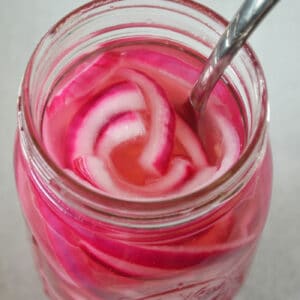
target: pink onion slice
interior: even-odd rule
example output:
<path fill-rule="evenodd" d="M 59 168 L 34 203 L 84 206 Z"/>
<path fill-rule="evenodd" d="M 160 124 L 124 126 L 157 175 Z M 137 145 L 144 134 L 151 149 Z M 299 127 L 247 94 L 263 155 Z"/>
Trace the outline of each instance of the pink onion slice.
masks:
<path fill-rule="evenodd" d="M 164 196 L 175 191 L 178 187 L 179 188 L 184 185 L 192 175 L 194 171 L 192 164 L 187 160 L 180 157 L 175 157 L 171 162 L 169 168 L 165 174 L 155 181 L 147 184 L 143 186 L 139 186 L 131 184 L 125 182 L 121 182 L 120 185 L 123 189 L 128 191 L 136 195 L 140 195 L 141 197 L 160 196 Z"/>
<path fill-rule="evenodd" d="M 211 160 L 210 163 L 216 167 L 215 173 L 207 180 L 206 185 L 207 185 L 221 176 L 228 171 L 239 158 L 241 149 L 240 140 L 239 136 L 234 126 L 228 118 L 224 116 L 219 108 L 213 105 L 209 105 L 201 121 L 199 121 L 198 128 L 199 136 L 203 138 L 205 151 L 207 153 L 207 157 Z"/>
<path fill-rule="evenodd" d="M 145 109 L 145 104 L 143 96 L 139 88 L 135 84 L 128 82 L 122 82 L 114 85 L 103 92 L 95 101 L 89 102 L 79 111 L 70 124 L 67 140 L 69 157 L 71 161 L 77 157 L 83 155 L 93 154 L 94 146 L 98 136 L 105 125 L 115 116 L 122 113 L 130 111 L 137 111 Z"/>
<path fill-rule="evenodd" d="M 193 163 L 198 166 L 198 170 L 195 174 L 178 192 L 180 194 L 193 192 L 202 188 L 208 185 L 225 173 L 238 159 L 240 154 L 240 142 L 238 134 L 229 120 L 216 110 L 211 110 L 207 112 L 209 115 L 209 120 L 211 128 L 207 127 L 205 130 L 209 131 L 210 129 L 211 134 L 215 134 L 219 137 L 214 143 L 214 147 L 219 147 L 220 157 L 220 166 L 209 166 L 207 162 L 205 153 L 199 140 L 194 134 L 194 133 L 183 120 L 182 121 L 178 115 L 176 120 L 177 132 L 176 130 L 177 137 L 183 144 L 183 145 L 192 159 Z M 196 149 L 200 149 L 197 152 Z"/>
<path fill-rule="evenodd" d="M 144 69 L 150 68 L 157 74 L 161 74 L 169 77 L 173 80 L 175 79 L 179 84 L 188 85 L 189 88 L 195 83 L 199 76 L 200 68 L 196 68 L 192 65 L 185 62 L 171 55 L 158 52 L 152 50 L 142 49 L 136 49 L 132 50 L 129 50 L 124 53 L 124 58 L 123 63 L 126 62 L 132 65 L 140 67 Z"/>
<path fill-rule="evenodd" d="M 75 69 L 74 74 L 71 80 L 64 85 L 53 98 L 47 109 L 47 113 L 51 115 L 55 113 L 58 109 L 62 109 L 65 106 L 82 99 L 92 97 L 96 94 L 101 90 L 101 85 L 108 80 L 109 77 L 114 74 L 119 65 L 120 59 L 119 53 L 108 52 L 101 55 L 92 61 L 87 63 L 81 64 Z"/>
<path fill-rule="evenodd" d="M 188 125 L 181 118 L 177 113 L 176 118 L 176 136 L 190 157 L 193 163 L 196 168 L 200 169 L 207 166 L 208 165 L 207 158 L 199 138 L 196 135 Z"/>
<path fill-rule="evenodd" d="M 106 163 L 102 160 L 95 156 L 85 155 L 76 158 L 73 162 L 73 167 L 75 172 L 94 186 L 114 196 L 129 197 L 132 199 L 140 199 L 142 200 L 146 197 L 157 195 L 164 195 L 183 185 L 193 173 L 194 169 L 189 161 L 180 157 L 174 158 L 168 171 L 165 175 L 161 177 L 157 180 L 144 186 L 139 186 L 123 181 L 112 169 L 107 167 Z"/>
<path fill-rule="evenodd" d="M 220 228 L 216 229 L 212 229 L 202 236 L 176 245 L 141 245 L 119 241 L 110 240 L 99 235 L 91 237 L 85 236 L 79 243 L 84 246 L 85 250 L 90 252 L 101 261 L 107 265 L 129 275 L 134 275 L 134 272 L 140 276 L 148 276 L 150 271 L 155 272 L 160 269 L 162 272 L 168 270 L 173 271 L 187 268 L 201 264 L 206 264 L 211 259 L 237 251 L 241 250 L 241 248 L 246 247 L 255 240 L 258 232 L 248 233 L 244 236 L 239 236 L 234 239 L 226 241 L 226 238 L 221 241 L 216 240 L 216 234 L 215 230 L 222 230 Z M 229 234 L 232 229 L 225 224 L 224 235 Z M 133 267 L 140 268 L 138 269 L 132 270 Z M 143 271 L 148 273 L 142 273 Z"/>
<path fill-rule="evenodd" d="M 107 158 L 112 150 L 117 146 L 126 141 L 134 139 L 137 137 L 142 136 L 146 134 L 146 129 L 142 117 L 138 113 L 134 112 L 127 112 L 117 116 L 115 119 L 108 123 L 105 129 L 103 129 L 95 145 L 95 154 L 102 158 Z"/>
<path fill-rule="evenodd" d="M 240 143 L 238 135 L 232 124 L 223 116 L 219 114 L 216 118 L 216 121 L 218 125 L 222 132 L 222 136 L 223 140 L 222 141 L 224 152 L 223 157 L 220 168 L 219 169 L 220 172 L 224 172 L 228 170 L 234 163 L 238 158 L 240 153 Z"/>
<path fill-rule="evenodd" d="M 100 251 L 99 249 L 95 248 L 90 244 L 82 240 L 80 243 L 80 247 L 84 253 L 88 256 L 97 261 L 97 262 L 109 267 L 109 269 L 118 274 L 128 277 L 148 278 L 161 278 L 166 276 L 170 276 L 170 270 L 164 269 L 158 268 L 160 267 L 155 267 L 147 266 L 133 262 L 122 257 L 112 256 L 105 252 Z M 177 273 L 181 271 L 178 270 L 173 270 L 172 275 L 174 275 L 174 271 Z"/>
<path fill-rule="evenodd" d="M 220 156 L 220 166 L 210 166 L 206 165 L 204 169 L 199 168 L 199 170 L 188 183 L 182 187 L 181 192 L 192 192 L 200 189 L 208 185 L 225 173 L 238 160 L 240 153 L 240 141 L 237 133 L 233 126 L 221 113 L 216 110 L 212 110 L 207 112 L 211 118 L 210 122 L 212 122 L 214 127 L 210 128 L 212 134 L 217 134 L 219 139 L 215 141 L 215 146 L 219 147 Z M 185 137 L 189 136 L 188 135 L 187 131 L 182 137 L 187 143 L 186 147 L 190 147 L 191 152 L 190 155 L 195 155 L 197 152 L 192 152 L 195 147 L 197 140 L 190 140 L 188 141 Z M 193 141 L 195 143 L 193 147 L 192 146 Z M 187 125 L 182 121 L 185 126 Z M 218 134 L 214 131 L 217 130 Z"/>
<path fill-rule="evenodd" d="M 238 135 L 235 129 L 231 123 L 219 112 L 215 111 L 207 112 L 210 114 L 213 121 L 217 129 L 220 133 L 219 139 L 221 139 L 216 142 L 221 149 L 222 155 L 220 164 L 217 172 L 215 173 L 214 178 L 216 178 L 223 174 L 230 169 L 234 163 L 238 160 L 240 153 L 240 140 Z"/>
<path fill-rule="evenodd" d="M 150 124 L 149 137 L 145 145 L 142 153 L 140 157 L 140 163 L 146 170 L 154 174 L 163 174 L 167 169 L 171 156 L 171 152 L 173 148 L 175 128 L 175 114 L 164 92 L 156 82 L 141 72 L 131 69 L 120 69 L 120 75 L 133 82 L 139 85 L 145 97 L 150 115 Z"/>
<path fill-rule="evenodd" d="M 217 173 L 217 167 L 213 166 L 206 166 L 205 168 L 196 172 L 189 180 L 186 184 L 182 186 L 183 187 L 176 192 L 178 196 L 183 194 L 192 193 L 204 187 L 210 183 L 216 178 L 215 174 Z"/>
<path fill-rule="evenodd" d="M 73 168 L 76 173 L 87 181 L 101 190 L 116 196 L 116 195 L 123 194 L 115 182 L 110 173 L 104 161 L 95 156 L 89 155 L 81 156 L 76 158 L 73 162 Z"/>

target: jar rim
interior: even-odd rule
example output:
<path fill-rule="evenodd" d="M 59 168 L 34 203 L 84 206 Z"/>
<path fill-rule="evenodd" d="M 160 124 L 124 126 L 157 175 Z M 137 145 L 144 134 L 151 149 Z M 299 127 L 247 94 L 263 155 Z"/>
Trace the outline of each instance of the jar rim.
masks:
<path fill-rule="evenodd" d="M 60 20 L 45 34 L 36 47 L 31 57 L 27 66 L 21 87 L 19 106 L 19 112 L 23 111 L 24 122 L 25 122 L 31 142 L 42 160 L 56 177 L 59 178 L 68 189 L 74 193 L 82 195 L 90 199 L 97 199 L 95 208 L 90 202 L 88 208 L 103 214 L 111 216 L 111 212 L 109 213 L 105 212 L 99 203 L 104 205 L 113 203 L 116 208 L 119 204 L 126 205 L 134 210 L 149 210 L 149 207 L 155 207 L 161 204 L 168 205 L 183 201 L 188 202 L 195 203 L 196 199 L 204 198 L 205 196 L 223 186 L 231 179 L 233 175 L 238 173 L 250 158 L 257 145 L 265 134 L 266 130 L 266 124 L 268 120 L 268 106 L 266 82 L 262 68 L 252 48 L 246 43 L 243 48 L 249 57 L 251 62 L 260 81 L 261 96 L 262 100 L 261 104 L 264 108 L 260 113 L 258 124 L 250 141 L 237 161 L 223 174 L 207 185 L 196 190 L 191 193 L 179 196 L 173 195 L 163 198 L 159 201 L 154 198 L 147 198 L 147 201 L 141 201 L 133 199 L 121 199 L 108 195 L 92 189 L 87 186 L 81 184 L 56 164 L 41 144 L 35 131 L 35 127 L 33 123 L 30 108 L 30 81 L 34 63 L 42 44 L 46 41 L 49 36 L 54 33 L 70 19 L 82 13 L 104 5 L 118 3 L 126 1 L 127 0 L 96 0 L 88 3 L 72 11 Z M 192 0 L 158 0 L 162 2 L 174 2 L 191 8 L 196 11 L 204 14 L 220 25 L 226 27 L 228 23 L 224 18 L 209 8 Z M 214 207 L 219 197 L 214 197 L 208 201 L 198 201 L 198 209 Z M 118 211 L 114 217 L 130 219 L 128 215 L 120 215 Z M 138 214 L 134 213 L 134 218 L 138 218 Z M 81 203 L 79 199 L 79 205 L 84 204 L 86 207 L 86 203 Z M 144 1 L 139 1 L 142 5 Z M 148 219 L 156 218 L 152 216 Z M 147 6 L 152 6 L 148 3 Z M 172 212 L 177 214 L 177 211 Z"/>

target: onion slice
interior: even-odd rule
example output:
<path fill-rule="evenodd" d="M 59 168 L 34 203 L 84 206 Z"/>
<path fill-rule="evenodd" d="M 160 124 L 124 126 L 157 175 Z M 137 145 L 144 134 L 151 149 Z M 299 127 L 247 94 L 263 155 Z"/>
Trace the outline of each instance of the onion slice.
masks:
<path fill-rule="evenodd" d="M 120 69 L 120 75 L 126 78 L 126 79 L 139 85 L 144 95 L 150 116 L 150 122 L 149 137 L 140 156 L 140 163 L 146 170 L 154 174 L 160 175 L 166 172 L 171 158 L 171 153 L 173 148 L 175 128 L 175 114 L 164 92 L 157 83 L 146 75 L 138 71 L 131 69 Z"/>
<path fill-rule="evenodd" d="M 207 158 L 199 138 L 196 135 L 188 125 L 183 121 L 181 117 L 177 114 L 176 117 L 176 136 L 190 157 L 195 167 L 199 169 L 206 167 L 208 165 Z"/>
<path fill-rule="evenodd" d="M 158 196 L 166 194 L 173 191 L 178 187 L 180 187 L 185 184 L 188 179 L 192 176 L 194 170 L 191 164 L 188 160 L 178 157 L 174 158 L 166 174 L 158 179 L 143 186 L 134 185 L 124 181 L 119 177 L 113 169 L 108 167 L 104 161 L 95 156 L 85 155 L 76 158 L 73 162 L 73 168 L 76 173 L 94 186 L 114 196 L 143 200 L 150 196 Z"/>
<path fill-rule="evenodd" d="M 145 124 L 144 126 L 143 120 L 139 114 L 135 112 L 126 112 L 118 116 L 107 125 L 105 129 L 103 129 L 96 142 L 95 147 L 95 154 L 99 157 L 104 158 L 108 158 L 112 150 L 116 147 L 122 143 L 136 138 L 142 136 L 146 134 Z"/>
<path fill-rule="evenodd" d="M 110 122 L 112 118 L 125 112 L 133 111 L 137 111 L 145 109 L 145 104 L 143 96 L 139 88 L 135 84 L 128 82 L 122 82 L 114 85 L 103 92 L 95 101 L 89 102 L 79 111 L 70 124 L 67 139 L 69 156 L 71 161 L 82 155 L 92 155 L 94 150 L 94 146 L 99 135 L 104 126 Z"/>
<path fill-rule="evenodd" d="M 95 59 L 93 61 L 81 64 L 74 70 L 74 75 L 70 81 L 66 82 L 64 86 L 62 86 L 58 92 L 53 98 L 51 102 L 48 106 L 46 111 L 50 116 L 57 112 L 57 110 L 62 109 L 66 106 L 79 100 L 84 100 L 87 98 L 91 98 L 101 90 L 101 86 L 113 75 L 118 67 L 120 62 L 120 58 L 119 54 L 111 52 L 103 54 Z"/>

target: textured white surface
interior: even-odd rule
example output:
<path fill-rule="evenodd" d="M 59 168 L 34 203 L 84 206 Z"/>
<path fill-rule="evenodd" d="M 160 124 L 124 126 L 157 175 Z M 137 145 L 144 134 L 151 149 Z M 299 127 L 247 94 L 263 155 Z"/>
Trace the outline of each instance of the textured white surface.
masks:
<path fill-rule="evenodd" d="M 249 40 L 258 55 L 264 68 L 268 83 L 271 112 L 271 126 L 270 131 L 274 156 L 274 184 L 272 204 L 270 214 L 256 258 L 249 277 L 237 300 L 296 300 L 300 299 L 300 180 L 300 162 L 299 158 L 300 148 L 300 84 L 299 80 L 300 66 L 300 40 L 299 36 L 300 24 L 300 2 L 295 0 L 282 1 Z M 1 2 L 0 15 L 0 90 L 1 99 L 0 118 L 0 275 L 0 299 L 7 300 L 31 299 L 37 300 L 44 299 L 39 280 L 34 270 L 25 232 L 24 224 L 15 192 L 12 162 L 13 145 L 16 116 L 16 100 L 19 83 L 29 57 L 36 43 L 52 24 L 69 11 L 85 2 L 80 0 L 11 0 Z M 229 19 L 241 2 L 240 0 L 204 0 L 200 2 L 212 7 Z"/>

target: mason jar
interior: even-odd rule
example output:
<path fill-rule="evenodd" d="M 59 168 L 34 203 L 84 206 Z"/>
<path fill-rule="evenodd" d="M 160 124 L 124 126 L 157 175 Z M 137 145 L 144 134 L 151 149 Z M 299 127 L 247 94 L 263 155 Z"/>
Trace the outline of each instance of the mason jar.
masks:
<path fill-rule="evenodd" d="M 268 213 L 272 181 L 272 161 L 268 132 L 268 105 L 265 79 L 259 61 L 251 48 L 246 44 L 223 74 L 222 83 L 232 91 L 238 107 L 244 134 L 243 146 L 239 157 L 230 168 L 210 182 L 183 194 L 173 194 L 167 198 L 150 198 L 143 202 L 138 198 L 128 199 L 105 193 L 81 182 L 67 167 L 62 167 L 57 159 L 46 150 L 43 126 L 47 108 L 60 82 L 70 78 L 66 70 L 87 56 L 91 57 L 104 49 L 113 49 L 114 45 L 137 41 L 141 45 L 148 40 L 164 41 L 164 45 L 172 45 L 173 51 L 191 52 L 202 65 L 228 24 L 224 19 L 208 8 L 189 0 L 154 0 L 150 2 L 141 0 L 109 0 L 91 2 L 70 13 L 51 28 L 41 40 L 29 61 L 21 86 L 18 104 L 18 125 L 14 153 L 16 183 L 21 205 L 30 234 L 36 266 L 42 280 L 45 292 L 52 299 L 99 299 L 104 300 L 173 299 L 231 299 L 238 291 L 245 279 L 254 256 Z M 64 148 L 64 138 L 52 146 L 56 149 Z"/>

